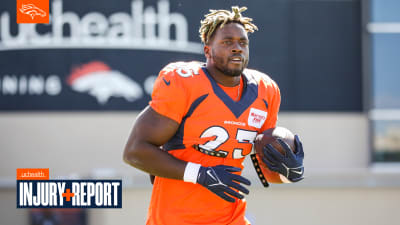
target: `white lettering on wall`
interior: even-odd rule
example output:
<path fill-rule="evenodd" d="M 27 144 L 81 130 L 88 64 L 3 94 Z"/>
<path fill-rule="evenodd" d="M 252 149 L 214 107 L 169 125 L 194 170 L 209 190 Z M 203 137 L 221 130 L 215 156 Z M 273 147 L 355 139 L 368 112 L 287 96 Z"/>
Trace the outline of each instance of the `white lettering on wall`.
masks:
<path fill-rule="evenodd" d="M 132 0 L 130 8 L 130 14 L 123 12 L 117 12 L 112 14 L 107 18 L 102 12 L 89 12 L 81 17 L 76 13 L 72 11 L 63 11 L 63 0 L 54 0 L 52 4 L 50 19 L 51 24 L 40 24 L 40 26 L 47 26 L 50 30 L 46 33 L 39 33 L 37 29 L 38 24 L 18 24 L 18 34 L 11 34 L 10 14 L 15 12 L 2 12 L 0 18 L 0 51 L 15 50 L 66 48 L 133 49 L 156 50 L 202 54 L 202 44 L 195 42 L 188 41 L 188 21 L 182 13 L 170 13 L 170 5 L 168 0 L 159 0 L 156 6 L 148 6 L 144 8 L 142 0 Z M 172 29 L 175 31 L 174 35 L 170 33 Z"/>
<path fill-rule="evenodd" d="M 47 94 L 45 95 L 55 96 L 60 94 L 62 90 L 62 84 L 59 76 L 55 75 L 46 76 L 38 75 L 28 75 L 30 76 L 23 75 L 19 76 L 15 75 L 5 75 L 2 77 L 0 77 L 0 95 L 8 96 L 17 95 L 42 95 Z"/>

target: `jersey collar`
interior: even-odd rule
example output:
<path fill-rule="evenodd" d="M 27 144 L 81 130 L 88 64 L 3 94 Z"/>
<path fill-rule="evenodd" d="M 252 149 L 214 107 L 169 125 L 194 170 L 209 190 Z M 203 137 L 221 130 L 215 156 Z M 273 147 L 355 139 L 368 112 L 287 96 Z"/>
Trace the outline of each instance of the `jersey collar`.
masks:
<path fill-rule="evenodd" d="M 202 70 L 209 80 L 212 86 L 213 90 L 216 95 L 230 110 L 234 114 L 236 118 L 239 118 L 246 109 L 257 99 L 258 95 L 258 86 L 253 79 L 249 79 L 245 73 L 243 73 L 243 92 L 240 100 L 236 102 L 229 97 L 217 83 L 205 67 L 202 67 Z"/>

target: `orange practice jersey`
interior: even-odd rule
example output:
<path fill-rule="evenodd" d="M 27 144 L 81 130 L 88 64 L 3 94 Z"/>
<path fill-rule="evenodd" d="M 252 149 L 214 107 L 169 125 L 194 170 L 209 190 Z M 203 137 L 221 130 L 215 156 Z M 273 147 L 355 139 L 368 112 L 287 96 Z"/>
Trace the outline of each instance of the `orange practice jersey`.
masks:
<path fill-rule="evenodd" d="M 178 62 L 167 65 L 160 73 L 154 85 L 150 106 L 157 112 L 178 122 L 180 126 L 175 136 L 164 145 L 162 149 L 179 159 L 207 166 L 226 165 L 243 168 L 242 162 L 245 156 L 252 152 L 252 144 L 257 134 L 267 129 L 275 127 L 280 104 L 280 93 L 277 84 L 266 75 L 255 70 L 245 69 L 242 76 L 243 82 L 243 87 L 240 99 L 236 101 L 229 97 L 210 75 L 202 64 L 198 62 Z M 248 224 L 244 217 L 246 205 L 245 200 L 238 200 L 234 203 L 227 202 L 201 185 L 178 180 L 156 177 L 154 184 L 147 223 L 156 225 L 175 224 L 183 225 L 188 224 L 239 225 Z"/>

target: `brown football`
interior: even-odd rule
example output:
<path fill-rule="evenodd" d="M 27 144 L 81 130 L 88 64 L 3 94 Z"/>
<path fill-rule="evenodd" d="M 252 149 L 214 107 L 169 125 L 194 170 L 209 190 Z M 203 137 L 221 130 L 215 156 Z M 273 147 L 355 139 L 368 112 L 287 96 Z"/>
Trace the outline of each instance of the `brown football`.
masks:
<path fill-rule="evenodd" d="M 260 155 L 261 157 L 263 156 L 263 152 L 262 150 L 265 145 L 270 144 L 281 153 L 285 155 L 285 151 L 284 149 L 277 140 L 278 138 L 282 140 L 289 145 L 289 146 L 294 153 L 295 149 L 295 140 L 294 135 L 291 131 L 286 128 L 282 127 L 274 127 L 276 128 L 271 128 L 266 130 L 262 133 L 258 135 L 257 136 L 255 140 L 254 146 L 256 153 Z"/>

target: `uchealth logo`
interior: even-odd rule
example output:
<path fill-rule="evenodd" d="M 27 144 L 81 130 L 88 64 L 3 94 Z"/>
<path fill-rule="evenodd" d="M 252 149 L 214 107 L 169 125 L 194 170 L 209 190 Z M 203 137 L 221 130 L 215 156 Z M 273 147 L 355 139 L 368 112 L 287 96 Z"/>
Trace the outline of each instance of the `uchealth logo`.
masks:
<path fill-rule="evenodd" d="M 73 69 L 66 82 L 71 86 L 71 88 L 75 91 L 89 94 L 97 99 L 98 103 L 103 105 L 106 104 L 111 97 L 121 97 L 130 102 L 140 99 L 143 95 L 143 91 L 140 85 L 125 75 L 118 71 L 113 70 L 106 64 L 100 61 L 94 61 Z"/>
<path fill-rule="evenodd" d="M 19 50 L 46 49 L 131 49 L 158 51 L 185 52 L 185 53 L 202 54 L 203 50 L 201 42 L 189 40 L 189 27 L 188 12 L 180 12 L 172 11 L 169 0 L 148 1 L 140 0 L 118 1 L 118 7 L 109 7 L 99 11 L 95 9 L 79 6 L 88 6 L 87 1 L 77 4 L 78 1 L 52 0 L 51 7 L 51 23 L 49 23 L 49 0 L 17 0 L 17 23 L 23 23 L 15 26 L 11 14 L 16 12 L 0 10 L 0 51 Z M 31 4 L 47 13 L 45 17 L 40 16 L 39 10 L 29 10 L 27 15 L 20 11 L 22 4 Z M 46 7 L 41 5 L 42 1 L 47 1 Z M 100 1 L 102 6 L 106 3 L 112 1 Z M 64 8 L 64 2 L 69 2 L 68 6 Z M 48 23 L 39 25 L 35 23 Z M 31 15 L 36 15 L 33 20 Z M 68 28 L 68 32 L 64 31 Z"/>
<path fill-rule="evenodd" d="M 268 112 L 264 111 L 258 109 L 252 108 L 251 107 L 248 119 L 248 125 L 251 126 L 258 128 L 261 128 L 265 121 L 267 117 L 267 113 Z"/>
<path fill-rule="evenodd" d="M 22 169 L 17 169 L 17 208 L 122 208 L 122 180 L 49 180 L 49 169 L 34 168 L 24 168 Z"/>
<path fill-rule="evenodd" d="M 47 168 L 31 168 L 29 169 L 17 169 L 17 180 L 48 180 L 49 178 L 49 169 Z"/>
<path fill-rule="evenodd" d="M 17 23 L 44 23 L 48 24 L 49 22 L 49 0 L 17 0 Z"/>

